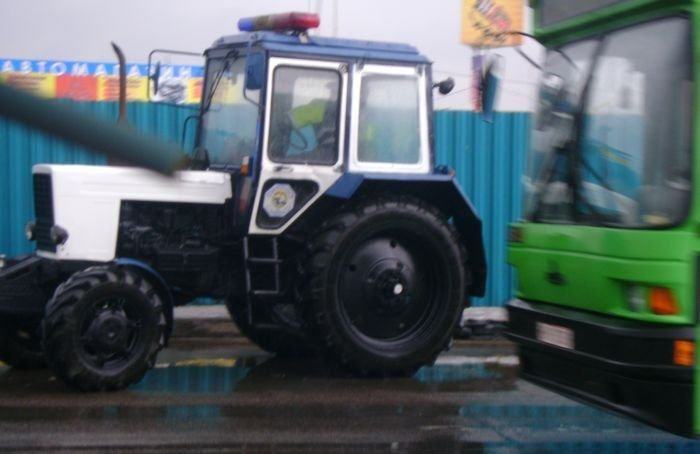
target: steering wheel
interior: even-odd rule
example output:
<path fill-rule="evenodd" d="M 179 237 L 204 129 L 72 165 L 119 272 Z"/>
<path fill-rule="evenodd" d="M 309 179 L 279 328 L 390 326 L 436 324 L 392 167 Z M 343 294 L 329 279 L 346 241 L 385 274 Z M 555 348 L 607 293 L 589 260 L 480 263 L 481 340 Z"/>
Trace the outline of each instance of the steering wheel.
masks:
<path fill-rule="evenodd" d="M 306 138 L 301 131 L 301 129 L 293 126 L 293 124 L 290 120 L 290 129 L 291 127 L 290 136 L 289 147 L 301 151 L 308 151 L 309 144 Z M 296 135 L 297 138 L 301 140 L 302 144 L 301 146 L 295 144 L 291 137 L 294 135 Z"/>

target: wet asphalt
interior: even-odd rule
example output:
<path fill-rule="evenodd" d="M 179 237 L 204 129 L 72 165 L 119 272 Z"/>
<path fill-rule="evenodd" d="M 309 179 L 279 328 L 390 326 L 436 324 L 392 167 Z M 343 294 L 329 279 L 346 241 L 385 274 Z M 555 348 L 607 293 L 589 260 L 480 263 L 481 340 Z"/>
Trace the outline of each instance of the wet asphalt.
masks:
<path fill-rule="evenodd" d="M 632 452 L 700 452 L 700 444 L 567 399 L 517 378 L 517 359 L 512 345 L 505 341 L 460 341 L 433 366 L 421 369 L 414 377 L 397 379 L 360 379 L 332 370 L 317 360 L 284 360 L 270 357 L 240 337 L 224 341 L 176 339 L 159 357 L 158 366 L 127 391 L 84 395 L 66 388 L 47 371 L 23 372 L 0 366 L 0 452 L 42 451 L 93 452 L 109 450 L 132 452 L 208 452 L 275 453 L 418 452 L 441 453 L 485 452 Z"/>

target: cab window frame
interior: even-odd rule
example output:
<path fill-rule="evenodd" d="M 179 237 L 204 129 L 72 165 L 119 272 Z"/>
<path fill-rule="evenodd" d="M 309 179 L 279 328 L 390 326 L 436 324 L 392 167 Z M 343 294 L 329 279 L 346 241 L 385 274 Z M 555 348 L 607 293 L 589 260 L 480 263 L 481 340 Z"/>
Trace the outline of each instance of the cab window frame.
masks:
<path fill-rule="evenodd" d="M 352 72 L 351 114 L 350 139 L 349 147 L 350 151 L 349 167 L 350 171 L 378 173 L 427 173 L 431 172 L 430 125 L 428 120 L 429 106 L 429 93 L 426 89 L 428 78 L 427 65 L 398 65 L 371 63 L 366 64 L 354 64 Z M 360 99 L 364 76 L 377 76 L 402 77 L 410 76 L 416 79 L 416 93 L 418 104 L 418 117 L 419 139 L 418 161 L 414 163 L 404 163 L 385 161 L 362 161 L 359 156 L 360 146 Z"/>
<path fill-rule="evenodd" d="M 282 165 L 309 165 L 331 167 L 336 165 L 342 157 L 342 144 L 343 140 L 341 123 L 342 119 L 342 100 L 344 87 L 343 76 L 340 69 L 326 66 L 314 65 L 314 61 L 308 60 L 302 60 L 298 63 L 288 61 L 277 64 L 272 68 L 271 83 L 268 93 L 270 99 L 268 127 L 266 131 L 266 149 L 265 153 L 268 160 L 272 163 Z M 272 123 L 274 118 L 275 100 L 275 91 L 277 72 L 285 69 L 292 69 L 308 71 L 315 71 L 327 73 L 333 73 L 337 78 L 337 90 L 335 100 L 336 105 L 335 120 L 335 132 L 334 136 L 335 140 L 333 156 L 333 160 L 281 159 L 271 153 L 271 145 Z"/>

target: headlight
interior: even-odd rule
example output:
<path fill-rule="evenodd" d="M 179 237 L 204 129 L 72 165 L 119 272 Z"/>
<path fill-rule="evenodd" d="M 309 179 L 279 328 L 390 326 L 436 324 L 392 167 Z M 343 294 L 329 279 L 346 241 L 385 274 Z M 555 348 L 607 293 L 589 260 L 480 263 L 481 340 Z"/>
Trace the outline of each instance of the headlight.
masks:
<path fill-rule="evenodd" d="M 291 212 L 295 205 L 296 193 L 292 187 L 286 183 L 277 183 L 273 185 L 265 192 L 263 202 L 263 208 L 268 216 L 272 218 L 282 218 Z"/>
<path fill-rule="evenodd" d="M 280 227 L 288 221 L 317 194 L 319 188 L 317 183 L 307 180 L 269 180 L 264 184 L 260 204 L 256 216 L 256 224 L 263 229 L 275 229 Z"/>
<path fill-rule="evenodd" d="M 67 240 L 69 236 L 67 231 L 59 226 L 53 226 L 50 230 L 50 238 L 53 243 L 57 245 L 64 244 Z"/>

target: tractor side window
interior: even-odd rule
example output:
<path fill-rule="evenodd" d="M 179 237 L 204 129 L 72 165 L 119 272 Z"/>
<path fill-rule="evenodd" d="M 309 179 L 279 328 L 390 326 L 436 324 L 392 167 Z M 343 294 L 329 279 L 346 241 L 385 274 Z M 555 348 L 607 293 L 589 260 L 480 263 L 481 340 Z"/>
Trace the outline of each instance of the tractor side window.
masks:
<path fill-rule="evenodd" d="M 274 71 L 268 155 L 273 162 L 286 163 L 332 165 L 338 160 L 338 123 L 341 77 L 337 71 L 325 69 L 279 66 Z"/>
<path fill-rule="evenodd" d="M 253 156 L 256 151 L 256 137 L 258 117 L 258 107 L 244 98 L 245 59 L 228 59 L 212 59 L 208 64 L 204 103 L 205 109 L 202 118 L 202 124 L 200 146 L 206 150 L 211 165 L 223 165 L 240 166 L 245 156 Z M 258 91 L 248 91 L 247 96 L 254 98 L 258 96 Z"/>
<path fill-rule="evenodd" d="M 360 92 L 358 145 L 358 157 L 361 162 L 408 164 L 419 163 L 421 144 L 420 138 L 419 77 L 411 75 L 366 74 L 362 78 Z"/>

